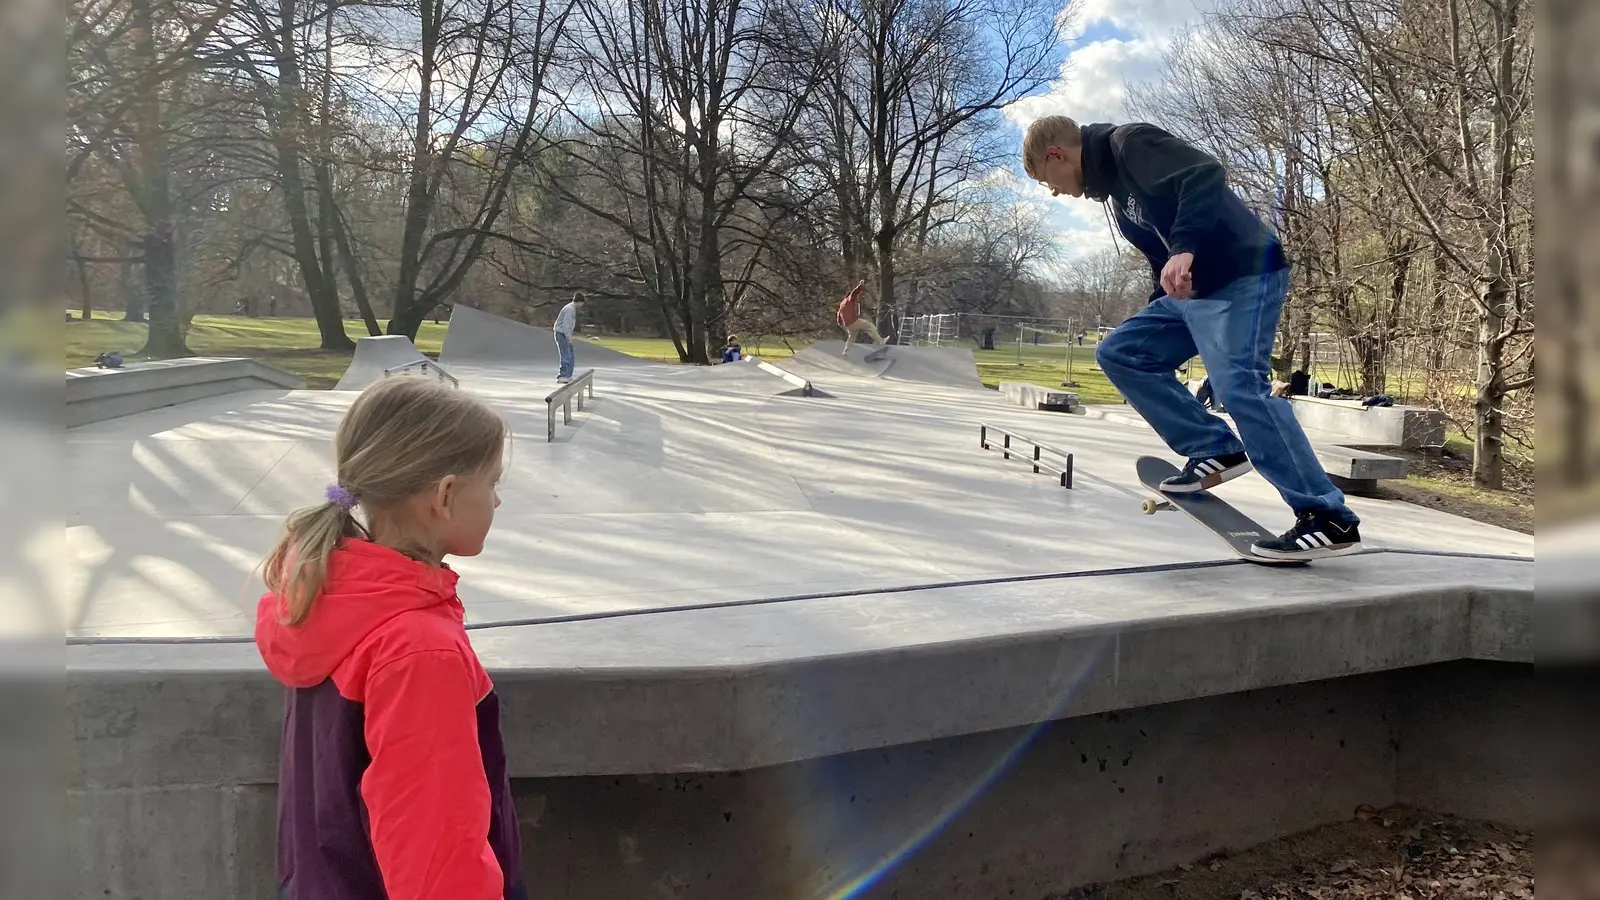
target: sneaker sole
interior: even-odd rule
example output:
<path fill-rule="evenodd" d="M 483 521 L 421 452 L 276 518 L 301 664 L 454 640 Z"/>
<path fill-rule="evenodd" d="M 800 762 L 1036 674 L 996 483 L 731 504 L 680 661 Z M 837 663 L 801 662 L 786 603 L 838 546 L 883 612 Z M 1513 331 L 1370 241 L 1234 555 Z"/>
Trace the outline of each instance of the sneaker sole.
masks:
<path fill-rule="evenodd" d="M 1263 558 L 1277 560 L 1309 560 L 1330 558 L 1358 553 L 1363 549 L 1360 542 L 1306 550 L 1284 551 L 1275 550 L 1252 545 L 1250 550 L 1253 555 Z"/>
<path fill-rule="evenodd" d="M 1247 461 L 1238 465 L 1201 478 L 1199 482 L 1191 484 L 1168 485 L 1164 483 L 1160 486 L 1162 491 L 1166 493 L 1195 493 L 1209 490 L 1225 482 L 1253 471 L 1253 465 Z"/>

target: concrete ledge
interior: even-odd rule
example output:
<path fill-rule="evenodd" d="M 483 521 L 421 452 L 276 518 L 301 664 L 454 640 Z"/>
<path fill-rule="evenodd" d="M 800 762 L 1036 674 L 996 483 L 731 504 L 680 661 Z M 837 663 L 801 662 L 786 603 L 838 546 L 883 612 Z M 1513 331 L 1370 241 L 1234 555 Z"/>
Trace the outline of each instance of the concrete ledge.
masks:
<path fill-rule="evenodd" d="M 214 396 L 246 390 L 280 388 L 290 390 L 304 389 L 304 382 L 294 375 L 248 358 L 188 358 L 130 363 L 120 369 L 81 368 L 67 371 L 65 385 L 65 425 L 72 427 Z"/>
<path fill-rule="evenodd" d="M 519 777 L 733 771 L 1202 697 L 1464 659 L 1532 660 L 1533 562 L 1388 553 L 1331 560 L 1301 571 L 1266 570 L 1246 563 L 1005 582 L 479 629 L 472 636 L 503 697 L 512 775 Z M 266 675 L 252 644 L 216 643 L 92 643 L 67 646 L 67 703 L 75 746 L 71 785 L 108 788 L 170 783 L 262 783 L 274 780 L 281 691 Z"/>
<path fill-rule="evenodd" d="M 1001 395 L 1007 402 L 1030 409 L 1043 410 L 1075 411 L 1081 408 L 1078 393 L 1062 390 L 1052 389 L 1030 383 L 1002 381 L 999 386 Z"/>
<path fill-rule="evenodd" d="M 1407 473 L 1407 461 L 1403 458 L 1338 445 L 1314 444 L 1313 448 L 1319 461 L 1328 474 L 1349 480 L 1372 481 L 1387 479 L 1404 479 Z"/>
<path fill-rule="evenodd" d="M 1298 396 L 1289 399 L 1296 417 L 1307 430 L 1337 435 L 1340 443 L 1366 447 L 1392 447 L 1411 449 L 1442 446 L 1445 441 L 1445 419 L 1442 411 L 1413 406 L 1363 407 L 1358 400 L 1335 400 Z"/>

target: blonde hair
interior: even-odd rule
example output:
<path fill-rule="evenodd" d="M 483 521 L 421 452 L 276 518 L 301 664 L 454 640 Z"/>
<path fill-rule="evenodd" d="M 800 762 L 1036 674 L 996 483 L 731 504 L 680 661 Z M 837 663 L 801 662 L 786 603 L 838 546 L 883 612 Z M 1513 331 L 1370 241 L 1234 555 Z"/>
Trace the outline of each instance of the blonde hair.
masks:
<path fill-rule="evenodd" d="M 1028 177 L 1037 179 L 1039 164 L 1049 147 L 1056 146 L 1066 149 L 1081 147 L 1082 137 L 1080 126 L 1072 119 L 1064 116 L 1054 115 L 1039 118 L 1029 125 L 1025 133 L 1022 150 L 1024 170 Z"/>
<path fill-rule="evenodd" d="M 263 578 L 268 589 L 283 599 L 287 625 L 304 623 L 325 583 L 329 558 L 342 539 L 370 536 L 348 507 L 350 499 L 361 506 L 370 522 L 372 514 L 431 488 L 447 475 L 468 476 L 484 471 L 500 459 L 510 430 L 503 417 L 469 394 L 419 376 L 398 376 L 380 379 L 362 393 L 343 418 L 335 438 L 336 483 L 327 502 L 295 511 L 287 520 L 284 533 L 263 564 Z"/>

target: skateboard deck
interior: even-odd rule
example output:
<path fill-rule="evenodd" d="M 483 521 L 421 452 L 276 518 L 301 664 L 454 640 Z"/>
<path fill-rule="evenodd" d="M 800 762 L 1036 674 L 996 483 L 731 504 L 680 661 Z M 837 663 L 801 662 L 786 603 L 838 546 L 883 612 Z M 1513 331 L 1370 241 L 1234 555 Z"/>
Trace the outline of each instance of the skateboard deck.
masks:
<path fill-rule="evenodd" d="M 1163 459 L 1143 455 L 1135 462 L 1139 480 L 1160 498 L 1142 501 L 1141 509 L 1146 514 L 1153 514 L 1162 509 L 1181 509 L 1227 544 L 1238 556 L 1251 562 L 1266 565 L 1305 565 L 1308 560 L 1276 560 L 1254 555 L 1249 548 L 1257 540 L 1274 536 L 1255 521 L 1215 495 L 1205 491 L 1190 493 L 1167 493 L 1160 490 L 1159 484 L 1167 478 L 1179 474 L 1180 469 Z"/>

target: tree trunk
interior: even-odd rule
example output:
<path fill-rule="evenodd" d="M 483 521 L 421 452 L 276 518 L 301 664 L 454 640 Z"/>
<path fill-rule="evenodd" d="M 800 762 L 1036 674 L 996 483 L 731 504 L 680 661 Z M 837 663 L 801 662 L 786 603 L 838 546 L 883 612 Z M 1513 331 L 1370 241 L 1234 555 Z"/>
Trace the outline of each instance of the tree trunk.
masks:
<path fill-rule="evenodd" d="M 145 83 L 135 105 L 138 203 L 145 225 L 142 237 L 145 281 L 150 323 L 146 343 L 138 355 L 153 358 L 172 358 L 192 355 L 185 344 L 177 294 L 175 231 L 170 186 L 170 167 L 159 81 Z M 130 0 L 135 58 L 151 69 L 156 65 L 155 29 L 149 0 Z"/>
<path fill-rule="evenodd" d="M 75 232 L 69 230 L 70 249 L 75 258 L 75 266 L 79 282 L 81 294 L 81 306 L 80 319 L 86 321 L 92 319 L 93 302 L 91 282 L 88 273 L 87 262 L 82 258 L 81 247 Z"/>
<path fill-rule="evenodd" d="M 1489 309 L 1480 316 L 1478 340 L 1478 360 L 1474 409 L 1475 439 L 1474 443 L 1473 480 L 1478 487 L 1494 490 L 1503 489 L 1503 446 L 1504 426 L 1502 381 L 1503 377 L 1503 341 L 1497 338 L 1504 324 L 1505 295 L 1485 297 Z"/>
<path fill-rule="evenodd" d="M 1368 396 L 1385 392 L 1386 386 L 1386 366 L 1384 342 L 1370 335 L 1366 335 L 1353 339 L 1352 344 L 1357 354 L 1360 368 L 1360 391 Z"/>
<path fill-rule="evenodd" d="M 139 351 L 139 355 L 159 359 L 192 356 L 184 340 L 177 294 L 175 231 L 169 221 L 152 224 L 143 237 L 144 274 L 150 322 L 145 346 Z"/>
<path fill-rule="evenodd" d="M 275 100 L 276 120 L 273 135 L 286 211 L 291 229 L 293 252 L 318 325 L 322 349 L 347 351 L 354 349 L 354 343 L 346 333 L 334 278 L 331 250 L 326 240 L 321 241 L 325 253 L 319 255 L 318 235 L 313 232 L 301 164 L 302 150 L 309 136 L 309 127 L 296 34 L 298 5 L 290 0 L 285 0 L 281 7 L 280 51 L 278 55 L 278 89 Z"/>
<path fill-rule="evenodd" d="M 135 263 L 132 259 L 136 247 L 131 245 L 124 248 L 124 258 L 119 265 L 118 291 L 123 300 L 125 310 L 123 322 L 146 322 L 147 295 L 136 283 L 134 272 Z"/>
<path fill-rule="evenodd" d="M 325 164 L 318 167 L 317 176 L 319 190 L 326 197 L 325 201 L 333 211 L 336 219 L 333 232 L 340 259 L 360 314 L 371 336 L 378 336 L 383 334 L 370 301 L 344 222 L 338 216 L 338 210 L 332 199 L 331 173 Z"/>
<path fill-rule="evenodd" d="M 354 298 L 369 335 L 379 336 L 382 332 L 368 298 L 334 194 L 332 172 L 332 101 L 334 22 L 337 6 L 334 0 L 329 0 L 325 15 L 323 41 L 323 66 L 318 114 L 319 139 L 318 158 L 313 167 L 313 176 L 318 192 L 323 259 L 330 283 L 335 285 L 334 292 L 337 296 L 337 279 L 331 242 L 335 244 Z"/>

